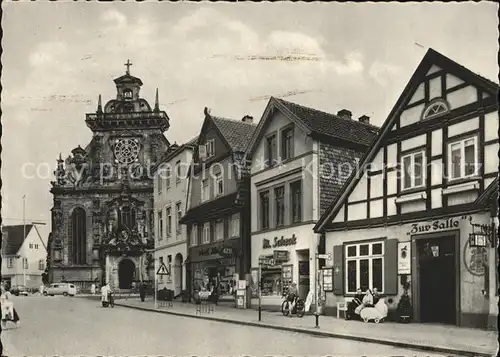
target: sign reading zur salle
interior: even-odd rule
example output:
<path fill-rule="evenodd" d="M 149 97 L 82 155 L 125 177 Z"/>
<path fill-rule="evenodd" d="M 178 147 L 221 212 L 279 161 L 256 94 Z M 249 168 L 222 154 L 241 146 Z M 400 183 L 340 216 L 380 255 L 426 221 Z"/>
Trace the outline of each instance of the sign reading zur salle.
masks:
<path fill-rule="evenodd" d="M 420 233 L 424 233 L 432 231 L 436 231 L 450 229 L 454 229 L 458 228 L 460 223 L 459 219 L 449 218 L 445 220 L 437 220 L 430 222 L 417 223 L 411 224 L 411 230 L 407 233 L 408 235 Z M 462 219 L 466 219 L 463 216 Z"/>

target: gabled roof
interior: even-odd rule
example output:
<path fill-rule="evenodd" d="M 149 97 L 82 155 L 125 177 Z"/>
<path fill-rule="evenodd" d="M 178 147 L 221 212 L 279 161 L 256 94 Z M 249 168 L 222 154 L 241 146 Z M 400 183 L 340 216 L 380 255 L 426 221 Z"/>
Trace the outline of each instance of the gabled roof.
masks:
<path fill-rule="evenodd" d="M 240 151 L 241 152 L 245 152 L 251 140 L 255 130 L 258 126 L 256 124 L 213 116 L 210 116 L 214 124 L 219 131 L 221 135 L 226 141 L 230 149 L 234 152 Z"/>
<path fill-rule="evenodd" d="M 251 156 L 257 145 L 264 131 L 268 118 L 272 115 L 273 109 L 277 109 L 309 135 L 318 135 L 334 139 L 338 139 L 366 147 L 370 145 L 377 135 L 379 128 L 373 125 L 349 119 L 345 119 L 333 114 L 328 113 L 315 109 L 273 97 L 271 97 L 265 110 L 257 130 L 248 149 L 248 154 Z"/>
<path fill-rule="evenodd" d="M 360 122 L 355 120 L 345 119 L 333 114 L 328 113 L 315 109 L 307 107 L 280 99 L 275 99 L 283 105 L 300 120 L 311 132 L 339 139 L 350 141 L 359 144 L 369 146 L 378 133 L 379 127 L 369 124 Z"/>
<path fill-rule="evenodd" d="M 2 256 L 16 255 L 21 247 L 25 239 L 28 235 L 33 226 L 32 224 L 26 224 L 26 226 L 22 225 L 2 226 Z M 25 228 L 26 235 L 24 235 L 24 226 Z"/>
<path fill-rule="evenodd" d="M 373 159 L 381 147 L 385 142 L 386 137 L 390 132 L 397 118 L 397 114 L 399 113 L 421 81 L 421 77 L 425 75 L 433 64 L 460 74 L 463 79 L 477 86 L 492 95 L 497 95 L 499 85 L 475 73 L 463 66 L 445 56 L 430 48 L 425 55 L 404 89 L 380 130 L 380 134 L 369 149 L 365 154 L 357 171 L 353 171 L 350 177 L 330 206 L 319 219 L 314 228 L 314 232 L 320 232 L 323 228 L 338 212 L 363 175 L 358 172 L 364 172 L 367 166 Z"/>
<path fill-rule="evenodd" d="M 497 176 L 494 181 L 490 183 L 490 184 L 477 199 L 475 203 L 475 204 L 480 205 L 485 205 L 492 201 L 493 200 L 497 201 L 498 197 L 499 187 L 499 180 L 498 176 Z"/>

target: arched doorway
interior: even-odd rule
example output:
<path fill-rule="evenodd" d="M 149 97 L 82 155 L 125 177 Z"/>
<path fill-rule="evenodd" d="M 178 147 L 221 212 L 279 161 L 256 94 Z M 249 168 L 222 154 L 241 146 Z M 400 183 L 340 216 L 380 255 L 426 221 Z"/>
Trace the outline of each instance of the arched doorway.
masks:
<path fill-rule="evenodd" d="M 175 257 L 174 264 L 174 295 L 176 296 L 180 294 L 182 290 L 183 272 L 182 273 L 183 258 L 182 254 L 178 253 Z"/>
<path fill-rule="evenodd" d="M 118 267 L 119 288 L 122 289 L 130 289 L 134 278 L 135 272 L 135 264 L 129 259 L 124 259 L 119 262 Z"/>

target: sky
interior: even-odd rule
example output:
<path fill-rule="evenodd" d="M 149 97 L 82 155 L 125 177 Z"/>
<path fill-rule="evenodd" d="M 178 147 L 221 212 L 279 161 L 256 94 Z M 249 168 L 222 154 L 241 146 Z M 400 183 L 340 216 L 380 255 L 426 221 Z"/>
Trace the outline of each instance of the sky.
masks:
<path fill-rule="evenodd" d="M 491 2 L 471 3 L 219 3 L 119 2 L 107 3 L 85 2 L 3 2 L 2 109 L 2 224 L 22 224 L 24 194 L 26 198 L 26 221 L 50 221 L 51 196 L 50 183 L 59 152 L 66 158 L 74 147 L 87 145 L 93 135 L 85 123 L 85 113 L 95 112 L 99 93 L 104 103 L 116 96 L 113 79 L 124 74 L 127 58 L 132 62 L 131 74 L 142 79 L 141 96 L 154 105 L 155 89 L 159 89 L 160 107 L 169 114 L 171 126 L 166 135 L 170 142 L 180 144 L 198 135 L 204 117 L 203 108 L 209 106 L 213 115 L 240 120 L 246 114 L 260 120 L 270 95 L 331 113 L 344 109 L 352 110 L 354 119 L 367 114 L 374 125 L 382 124 L 428 48 L 432 48 L 476 72 L 498 83 L 497 5 Z M 33 177 L 35 166 L 39 173 Z"/>

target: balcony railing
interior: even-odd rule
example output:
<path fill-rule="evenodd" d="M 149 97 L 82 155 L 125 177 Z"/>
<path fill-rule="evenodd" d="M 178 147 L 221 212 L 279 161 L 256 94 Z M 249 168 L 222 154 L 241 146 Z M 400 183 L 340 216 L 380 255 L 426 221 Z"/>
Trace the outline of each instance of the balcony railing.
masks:
<path fill-rule="evenodd" d="M 130 113 L 94 113 L 86 114 L 86 121 L 107 120 L 124 120 L 147 119 L 163 119 L 168 120 L 168 115 L 164 112 L 134 112 Z"/>

